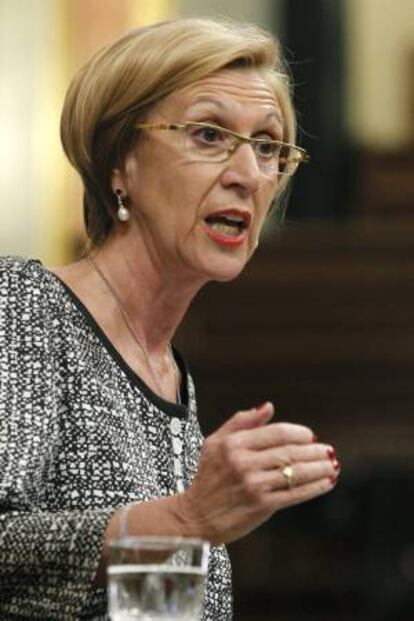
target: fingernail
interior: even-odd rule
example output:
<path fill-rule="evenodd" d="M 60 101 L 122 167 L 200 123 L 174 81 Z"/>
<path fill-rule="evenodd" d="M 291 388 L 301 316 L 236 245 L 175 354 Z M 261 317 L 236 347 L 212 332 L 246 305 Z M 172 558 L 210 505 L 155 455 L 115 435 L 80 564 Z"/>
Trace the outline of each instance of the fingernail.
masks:
<path fill-rule="evenodd" d="M 256 410 L 258 410 L 265 406 L 265 405 L 269 403 L 267 400 L 266 402 L 264 402 L 256 406 L 255 407 Z"/>
<path fill-rule="evenodd" d="M 333 466 L 336 471 L 339 471 L 341 468 L 340 463 L 336 460 L 333 461 Z"/>
<path fill-rule="evenodd" d="M 314 443 L 318 442 L 318 438 L 316 434 L 313 434 L 312 438 L 312 442 L 314 442 Z"/>
<path fill-rule="evenodd" d="M 338 476 L 332 476 L 331 478 L 330 476 L 330 481 L 332 485 L 335 485 L 336 484 L 338 480 Z"/>
<path fill-rule="evenodd" d="M 333 447 L 329 447 L 327 450 L 328 457 L 332 460 L 336 460 L 336 452 L 334 448 Z"/>

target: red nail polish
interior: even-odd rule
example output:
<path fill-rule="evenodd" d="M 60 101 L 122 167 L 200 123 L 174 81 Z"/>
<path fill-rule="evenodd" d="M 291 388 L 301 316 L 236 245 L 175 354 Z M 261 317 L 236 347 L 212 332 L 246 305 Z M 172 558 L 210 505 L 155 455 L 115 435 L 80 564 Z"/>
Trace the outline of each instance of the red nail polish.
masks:
<path fill-rule="evenodd" d="M 333 447 L 329 447 L 327 451 L 328 457 L 332 460 L 336 460 L 336 452 L 334 448 Z"/>

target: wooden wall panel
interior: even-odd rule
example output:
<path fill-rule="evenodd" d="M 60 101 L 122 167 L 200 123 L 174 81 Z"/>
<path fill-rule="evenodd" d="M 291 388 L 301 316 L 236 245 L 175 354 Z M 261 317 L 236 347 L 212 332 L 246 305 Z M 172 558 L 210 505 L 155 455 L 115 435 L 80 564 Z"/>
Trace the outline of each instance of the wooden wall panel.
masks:
<path fill-rule="evenodd" d="M 395 221 L 389 220 L 288 228 L 257 254 L 242 276 L 233 283 L 208 285 L 198 296 L 176 342 L 188 359 L 196 379 L 202 426 L 206 434 L 217 427 L 232 411 L 270 399 L 276 403 L 276 418 L 310 425 L 322 440 L 335 444 L 343 467 L 340 484 L 330 496 L 279 514 L 246 539 L 232 546 L 236 589 L 236 618 L 245 621 L 272 619 L 310 621 L 314 619 L 404 621 L 414 618 L 414 602 L 407 593 L 414 592 L 414 577 L 407 578 L 402 562 L 414 547 L 414 535 L 403 525 L 414 521 L 408 490 L 414 489 L 414 425 L 412 421 L 414 401 L 414 220 Z M 388 580 L 395 580 L 387 592 Z"/>

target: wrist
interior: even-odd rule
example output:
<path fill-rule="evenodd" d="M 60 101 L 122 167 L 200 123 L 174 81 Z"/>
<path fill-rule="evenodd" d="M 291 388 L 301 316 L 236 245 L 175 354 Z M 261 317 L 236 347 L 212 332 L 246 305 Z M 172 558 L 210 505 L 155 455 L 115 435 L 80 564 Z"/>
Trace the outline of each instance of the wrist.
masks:
<path fill-rule="evenodd" d="M 190 488 L 184 492 L 174 497 L 176 505 L 175 510 L 177 519 L 180 524 L 182 529 L 187 533 L 187 536 L 207 541 L 211 544 L 217 545 L 223 542 L 215 531 L 214 526 L 211 521 L 207 520 L 205 514 L 201 513 L 196 499 L 194 499 Z"/>
<path fill-rule="evenodd" d="M 124 506 L 116 512 L 111 529 L 116 538 L 124 536 L 169 536 L 200 537 L 202 533 L 196 532 L 195 521 L 192 517 L 185 499 L 186 492 L 177 495 L 146 501 L 137 501 Z"/>
<path fill-rule="evenodd" d="M 192 507 L 192 502 L 187 491 L 183 493 L 168 497 L 160 498 L 148 501 L 139 501 L 128 504 L 115 511 L 108 523 L 105 534 L 102 558 L 95 579 L 96 583 L 102 585 L 105 581 L 105 571 L 108 549 L 111 542 L 123 536 L 164 536 L 197 538 L 210 541 L 209 537 L 202 527 L 203 523 L 196 515 Z"/>

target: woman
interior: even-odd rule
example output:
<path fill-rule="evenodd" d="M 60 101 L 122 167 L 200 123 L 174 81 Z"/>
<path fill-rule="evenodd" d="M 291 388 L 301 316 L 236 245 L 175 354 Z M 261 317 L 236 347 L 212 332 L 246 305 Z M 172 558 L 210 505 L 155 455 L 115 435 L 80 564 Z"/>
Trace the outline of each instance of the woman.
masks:
<path fill-rule="evenodd" d="M 229 561 L 223 545 L 247 534 L 279 510 L 330 491 L 340 470 L 332 447 L 318 443 L 311 429 L 296 424 L 272 423 L 273 405 L 269 402 L 235 414 L 203 443 L 198 424 L 193 383 L 184 363 L 170 342 L 196 292 L 210 280 L 226 281 L 237 277 L 253 254 L 272 203 L 279 198 L 296 166 L 307 157 L 302 150 L 282 143 L 294 143 L 294 116 L 277 43 L 259 28 L 199 19 L 181 19 L 132 32 L 97 53 L 76 75 L 68 91 L 62 115 L 61 135 L 65 152 L 83 179 L 85 222 L 92 248 L 85 258 L 69 266 L 47 270 L 39 262 L 11 257 L 0 262 L 1 428 L 1 619 L 106 619 L 105 568 L 108 544 L 122 529 L 131 534 L 164 534 L 202 537 L 212 543 L 204 619 L 218 621 L 231 619 L 231 591 Z"/>

